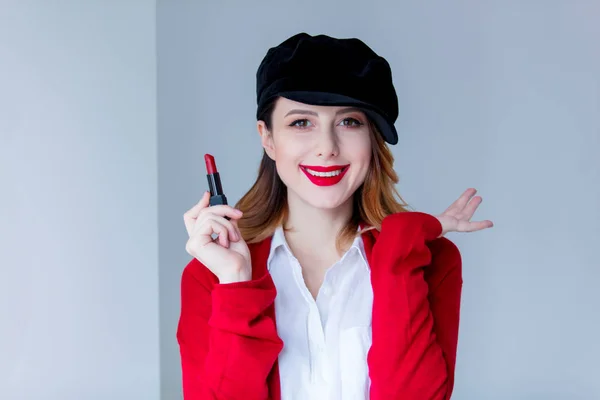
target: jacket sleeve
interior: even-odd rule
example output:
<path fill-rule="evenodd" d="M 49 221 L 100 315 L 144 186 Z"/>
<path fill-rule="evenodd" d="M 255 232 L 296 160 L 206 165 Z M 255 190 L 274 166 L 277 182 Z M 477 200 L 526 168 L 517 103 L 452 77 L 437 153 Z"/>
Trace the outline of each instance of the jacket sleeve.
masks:
<path fill-rule="evenodd" d="M 440 222 L 433 215 L 417 212 L 405 212 L 391 215 L 383 221 L 381 232 L 373 249 L 372 283 L 374 292 L 373 319 L 372 323 L 373 341 L 368 357 L 371 385 L 370 392 L 372 400 L 397 399 L 436 400 L 448 400 L 451 396 L 453 387 L 459 323 L 460 301 L 462 287 L 461 256 L 456 246 L 444 237 L 438 238 L 442 230 Z"/>
<path fill-rule="evenodd" d="M 177 333 L 182 366 L 183 392 L 185 400 L 266 400 L 270 399 L 267 381 L 283 345 L 277 334 L 274 318 L 267 315 L 267 310 L 274 302 L 276 291 L 271 275 L 267 273 L 260 278 L 245 282 L 223 284 L 219 284 L 215 276 L 198 261 L 193 259 L 184 270 L 181 282 L 181 310 Z"/>

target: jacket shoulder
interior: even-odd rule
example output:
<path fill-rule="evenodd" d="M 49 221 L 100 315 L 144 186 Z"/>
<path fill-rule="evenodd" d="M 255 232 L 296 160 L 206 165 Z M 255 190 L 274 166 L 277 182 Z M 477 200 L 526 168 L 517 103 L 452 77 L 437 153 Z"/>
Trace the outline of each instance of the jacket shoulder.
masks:
<path fill-rule="evenodd" d="M 432 256 L 438 258 L 442 258 L 448 263 L 461 265 L 462 261 L 461 253 L 457 245 L 451 240 L 444 236 L 429 242 L 428 245 L 432 253 Z"/>
<path fill-rule="evenodd" d="M 427 244 L 431 252 L 431 262 L 425 273 L 428 281 L 435 287 L 450 275 L 458 284 L 462 284 L 462 257 L 459 249 L 455 243 L 446 237 L 441 237 L 432 241 Z"/>

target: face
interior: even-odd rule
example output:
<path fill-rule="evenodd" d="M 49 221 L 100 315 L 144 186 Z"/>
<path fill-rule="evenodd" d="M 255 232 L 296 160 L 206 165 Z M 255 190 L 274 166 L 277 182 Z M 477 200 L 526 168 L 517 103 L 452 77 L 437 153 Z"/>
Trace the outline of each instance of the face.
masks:
<path fill-rule="evenodd" d="M 371 140 L 367 117 L 360 109 L 342 106 L 313 106 L 279 97 L 273 110 L 271 131 L 267 130 L 262 120 L 257 123 L 263 146 L 269 157 L 275 161 L 278 173 L 288 190 L 288 196 L 295 196 L 300 200 L 316 208 L 333 209 L 345 204 L 364 181 L 371 161 Z"/>

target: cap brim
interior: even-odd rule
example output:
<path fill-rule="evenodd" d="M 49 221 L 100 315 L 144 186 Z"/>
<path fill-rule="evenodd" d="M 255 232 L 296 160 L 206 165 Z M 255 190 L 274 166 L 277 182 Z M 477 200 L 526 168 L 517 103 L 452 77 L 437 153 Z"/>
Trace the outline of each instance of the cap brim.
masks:
<path fill-rule="evenodd" d="M 392 145 L 398 144 L 398 136 L 394 124 L 387 121 L 379 111 L 373 106 L 369 104 L 350 97 L 334 93 L 310 91 L 288 91 L 278 93 L 278 95 L 294 101 L 312 105 L 341 106 L 354 106 L 362 109 L 365 113 L 377 126 L 386 142 Z"/>

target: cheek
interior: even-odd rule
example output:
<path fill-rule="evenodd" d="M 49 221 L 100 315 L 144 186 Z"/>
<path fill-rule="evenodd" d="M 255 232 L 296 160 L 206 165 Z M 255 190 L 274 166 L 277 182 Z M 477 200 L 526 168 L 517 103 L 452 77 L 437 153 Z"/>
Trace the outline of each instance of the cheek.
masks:
<path fill-rule="evenodd" d="M 298 163 L 301 158 L 305 155 L 309 148 L 305 142 L 291 138 L 281 138 L 275 142 L 275 154 L 277 163 L 283 165 L 287 166 L 294 163 Z"/>
<path fill-rule="evenodd" d="M 371 158 L 372 156 L 370 151 L 364 153 L 360 155 L 360 163 L 361 167 L 359 172 L 358 175 L 358 180 L 362 183 L 365 179 L 370 168 L 371 164 Z"/>
<path fill-rule="evenodd" d="M 367 135 L 363 136 L 357 137 L 352 140 L 347 142 L 346 147 L 346 153 L 349 160 L 355 163 L 360 164 L 364 164 L 369 165 L 372 154 L 371 141 Z"/>
<path fill-rule="evenodd" d="M 275 142 L 275 148 L 274 146 L 276 167 L 281 179 L 287 184 L 295 175 L 299 165 L 304 159 L 309 149 L 309 146 L 302 142 L 297 140 L 287 139 L 281 139 Z"/>
<path fill-rule="evenodd" d="M 359 137 L 354 140 L 348 142 L 345 151 L 345 158 L 355 167 L 352 174 L 351 180 L 355 186 L 363 183 L 365 179 L 371 164 L 372 153 L 371 142 L 370 138 L 368 137 Z"/>

